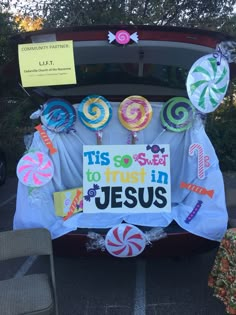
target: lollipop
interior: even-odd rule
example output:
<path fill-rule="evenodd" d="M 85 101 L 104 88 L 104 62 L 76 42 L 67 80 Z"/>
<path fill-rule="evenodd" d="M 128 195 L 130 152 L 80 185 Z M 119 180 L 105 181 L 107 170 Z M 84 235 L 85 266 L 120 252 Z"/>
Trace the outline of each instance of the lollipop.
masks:
<path fill-rule="evenodd" d="M 137 228 L 137 227 L 130 224 L 120 224 L 110 229 L 107 234 L 105 238 L 105 247 L 110 254 L 116 257 L 133 257 L 138 255 L 142 253 L 146 246 L 146 240 L 145 236 L 142 231 Z"/>
<path fill-rule="evenodd" d="M 131 131 L 132 131 L 132 143 L 135 144 L 137 137 L 137 136 L 136 132 L 141 130 L 147 127 L 151 120 L 152 116 L 152 109 L 151 105 L 144 97 L 140 96 L 130 96 L 123 100 L 120 105 L 118 110 L 118 114 L 120 122 L 125 128 Z"/>
<path fill-rule="evenodd" d="M 160 115 L 162 126 L 166 129 L 170 131 L 179 132 L 185 131 L 191 127 L 193 118 L 195 112 L 194 108 L 189 100 L 183 97 L 174 97 L 169 100 L 162 108 Z"/>
<path fill-rule="evenodd" d="M 96 95 L 90 95 L 92 96 L 88 96 L 82 100 L 78 108 L 79 119 L 80 119 L 84 126 L 85 126 L 91 130 L 97 132 L 97 144 L 101 144 L 102 134 L 101 130 L 108 124 L 112 116 L 112 109 L 110 104 L 104 97 Z"/>
<path fill-rule="evenodd" d="M 74 107 L 68 102 L 62 99 L 53 98 L 53 99 L 48 100 L 44 105 L 43 110 L 41 114 L 41 121 L 46 128 L 50 130 L 58 133 L 62 132 L 66 132 L 70 131 L 76 119 L 76 113 Z"/>
<path fill-rule="evenodd" d="M 207 113 L 214 111 L 220 104 L 224 97 L 226 93 L 228 87 L 229 81 L 229 68 L 228 63 L 224 57 L 220 58 L 220 62 L 217 62 L 217 58 L 213 57 L 213 55 L 209 54 L 198 59 L 192 66 L 188 74 L 186 84 L 188 96 L 192 103 L 200 112 Z"/>
<path fill-rule="evenodd" d="M 40 187 L 46 184 L 50 181 L 53 176 L 54 172 L 54 167 L 52 162 L 50 158 L 45 154 L 39 151 L 35 151 L 37 152 L 30 152 L 23 156 L 18 163 L 17 168 L 17 176 L 20 182 L 27 186 L 32 187 Z"/>

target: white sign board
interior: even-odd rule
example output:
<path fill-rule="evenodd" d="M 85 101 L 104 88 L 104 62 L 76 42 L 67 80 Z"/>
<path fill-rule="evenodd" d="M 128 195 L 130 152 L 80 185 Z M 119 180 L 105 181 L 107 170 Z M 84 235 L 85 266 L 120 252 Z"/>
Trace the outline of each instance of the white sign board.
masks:
<path fill-rule="evenodd" d="M 161 145 L 85 145 L 83 151 L 83 190 L 84 194 L 83 203 L 83 209 L 84 213 L 150 213 L 171 212 L 171 191 L 170 168 L 170 155 L 169 144 Z"/>

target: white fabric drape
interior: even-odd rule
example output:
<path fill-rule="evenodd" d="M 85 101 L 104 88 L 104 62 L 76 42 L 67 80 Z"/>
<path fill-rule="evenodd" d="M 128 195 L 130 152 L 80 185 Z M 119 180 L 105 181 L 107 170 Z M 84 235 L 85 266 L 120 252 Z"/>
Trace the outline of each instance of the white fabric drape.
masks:
<path fill-rule="evenodd" d="M 170 144 L 171 177 L 172 213 L 142 214 L 114 214 L 110 213 L 92 214 L 78 213 L 65 221 L 60 217 L 56 216 L 53 201 L 53 192 L 74 188 L 81 187 L 83 181 L 82 177 L 83 163 L 82 156 L 83 144 L 96 144 L 96 134 L 83 126 L 78 118 L 74 126 L 75 132 L 57 134 L 46 130 L 58 152 L 51 155 L 41 139 L 39 133 L 35 132 L 30 150 L 38 150 L 49 154 L 54 164 L 55 172 L 51 182 L 39 188 L 35 188 L 31 191 L 19 181 L 18 185 L 16 211 L 14 218 L 14 229 L 37 227 L 45 227 L 51 231 L 52 237 L 56 238 L 78 228 L 109 228 L 124 221 L 131 224 L 152 227 L 167 227 L 173 219 L 185 230 L 208 239 L 220 241 L 225 233 L 227 226 L 228 217 L 226 208 L 224 186 L 222 174 L 219 168 L 218 160 L 213 147 L 207 135 L 199 118 L 195 118 L 192 127 L 185 132 L 175 132 L 163 131 L 160 120 L 161 103 L 153 103 L 153 117 L 148 127 L 138 133 L 138 139 L 137 144 Z M 127 144 L 130 134 L 120 123 L 118 117 L 118 103 L 112 103 L 113 112 L 110 124 L 103 129 L 102 144 Z M 197 176 L 197 156 L 188 155 L 189 146 L 193 143 L 199 143 L 204 149 L 204 153 L 209 156 L 210 167 L 205 169 L 205 178 L 201 181 Z M 180 188 L 180 182 L 191 183 L 203 187 L 209 190 L 214 190 L 213 198 L 195 193 L 190 190 Z M 203 201 L 201 208 L 191 222 L 185 223 L 186 218 L 195 206 L 199 199 Z M 77 109 L 78 103 L 73 106 Z"/>

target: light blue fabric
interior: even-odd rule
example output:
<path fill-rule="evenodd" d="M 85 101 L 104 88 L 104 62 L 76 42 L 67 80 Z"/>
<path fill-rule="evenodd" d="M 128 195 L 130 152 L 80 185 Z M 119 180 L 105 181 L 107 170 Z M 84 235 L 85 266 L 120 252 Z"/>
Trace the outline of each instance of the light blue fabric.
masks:
<path fill-rule="evenodd" d="M 211 142 L 206 134 L 199 116 L 195 117 L 192 127 L 185 132 L 174 132 L 164 131 L 160 122 L 161 103 L 152 103 L 153 111 L 153 117 L 148 127 L 138 133 L 138 139 L 137 144 L 170 144 L 171 178 L 171 187 L 172 209 L 171 213 L 143 214 L 117 214 L 107 213 L 91 214 L 79 213 L 64 221 L 54 213 L 53 192 L 74 188 L 82 187 L 82 175 L 83 163 L 82 158 L 83 144 L 96 144 L 96 134 L 84 127 L 77 118 L 74 128 L 75 132 L 57 134 L 50 131 L 46 131 L 59 152 L 50 156 L 54 164 L 55 172 L 52 180 L 47 184 L 30 192 L 29 188 L 19 182 L 18 186 L 16 210 L 14 218 L 14 229 L 34 227 L 46 227 L 51 231 L 52 237 L 56 238 L 78 228 L 109 228 L 124 221 L 133 224 L 151 227 L 166 227 L 174 220 L 187 231 L 208 239 L 220 241 L 226 232 L 228 217 L 225 200 L 224 184 L 222 174 L 219 168 L 218 160 Z M 127 144 L 131 133 L 121 125 L 118 118 L 118 103 L 112 103 L 113 115 L 108 126 L 103 130 L 102 144 Z M 188 154 L 189 146 L 194 143 L 199 143 L 203 147 L 205 155 L 209 156 L 210 167 L 205 169 L 205 178 L 201 180 L 197 178 L 197 155 L 192 156 Z M 206 195 L 196 193 L 188 189 L 179 188 L 181 182 L 194 184 L 214 191 L 213 199 Z M 37 132 L 35 132 L 33 142 L 30 149 L 49 153 Z M 199 199 L 203 202 L 197 214 L 188 224 L 184 222 L 195 206 Z M 78 105 L 74 105 L 76 109 Z"/>

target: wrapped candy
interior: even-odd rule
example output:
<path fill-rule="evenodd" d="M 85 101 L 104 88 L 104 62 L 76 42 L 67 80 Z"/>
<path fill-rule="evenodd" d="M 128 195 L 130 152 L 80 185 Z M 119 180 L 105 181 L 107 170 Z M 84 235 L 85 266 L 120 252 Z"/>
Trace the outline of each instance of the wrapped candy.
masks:
<path fill-rule="evenodd" d="M 236 42 L 234 41 L 224 41 L 220 43 L 216 46 L 216 54 L 220 55 L 225 57 L 229 63 L 236 62 Z"/>
<path fill-rule="evenodd" d="M 138 36 L 137 32 L 133 33 L 134 34 L 130 34 L 126 31 L 124 30 L 120 30 L 115 33 L 117 34 L 113 34 L 113 33 L 109 31 L 108 34 L 108 39 L 109 43 L 113 43 L 111 42 L 116 41 L 118 44 L 123 45 L 128 44 L 132 39 L 136 44 L 138 41 Z"/>

